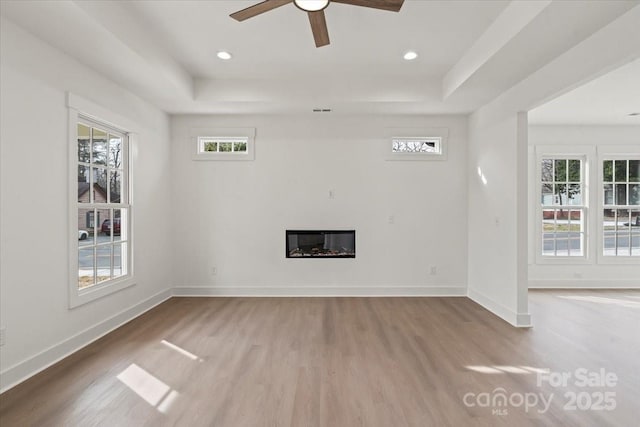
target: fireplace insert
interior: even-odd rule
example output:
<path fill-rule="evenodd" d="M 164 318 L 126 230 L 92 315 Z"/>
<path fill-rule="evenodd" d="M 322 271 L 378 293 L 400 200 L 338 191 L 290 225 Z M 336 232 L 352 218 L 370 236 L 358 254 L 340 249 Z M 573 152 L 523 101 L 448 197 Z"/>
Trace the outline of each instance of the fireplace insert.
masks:
<path fill-rule="evenodd" d="M 286 230 L 286 258 L 355 258 L 355 230 Z"/>

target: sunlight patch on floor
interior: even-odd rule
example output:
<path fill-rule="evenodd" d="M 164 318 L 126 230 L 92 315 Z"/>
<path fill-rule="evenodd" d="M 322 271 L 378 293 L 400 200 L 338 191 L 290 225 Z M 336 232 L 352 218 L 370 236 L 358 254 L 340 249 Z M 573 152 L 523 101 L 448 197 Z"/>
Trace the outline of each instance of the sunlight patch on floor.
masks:
<path fill-rule="evenodd" d="M 548 372 L 548 369 L 530 367 L 528 366 L 521 366 L 499 365 L 486 366 L 478 365 L 469 365 L 465 367 L 466 369 L 481 373 L 488 374 L 502 374 L 506 373 L 517 374 L 523 374 L 528 375 L 530 374 Z"/>
<path fill-rule="evenodd" d="M 166 414 L 170 408 L 178 398 L 179 393 L 157 378 L 142 368 L 135 364 L 131 364 L 117 376 L 118 379 L 144 400 L 160 412 Z"/>
<path fill-rule="evenodd" d="M 559 295 L 558 298 L 589 302 L 608 305 L 616 305 L 624 307 L 635 308 L 640 308 L 640 302 L 635 301 L 631 301 L 627 299 L 610 298 L 594 296 L 563 295 Z"/>
<path fill-rule="evenodd" d="M 203 360 L 196 355 L 172 343 L 162 339 L 161 343 L 175 351 L 195 361 L 199 361 L 202 362 Z"/>

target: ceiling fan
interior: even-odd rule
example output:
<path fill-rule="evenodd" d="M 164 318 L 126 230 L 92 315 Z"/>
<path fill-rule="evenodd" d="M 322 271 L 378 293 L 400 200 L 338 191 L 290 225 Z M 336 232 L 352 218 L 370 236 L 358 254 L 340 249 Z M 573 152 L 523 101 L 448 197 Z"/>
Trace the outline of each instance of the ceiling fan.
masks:
<path fill-rule="evenodd" d="M 328 45 L 330 42 L 325 18 L 324 9 L 332 2 L 379 9 L 390 11 L 398 12 L 402 7 L 404 0 L 266 0 L 257 4 L 236 12 L 229 16 L 238 21 L 243 21 L 282 6 L 293 2 L 298 8 L 308 13 L 309 18 L 316 46 L 317 47 Z"/>

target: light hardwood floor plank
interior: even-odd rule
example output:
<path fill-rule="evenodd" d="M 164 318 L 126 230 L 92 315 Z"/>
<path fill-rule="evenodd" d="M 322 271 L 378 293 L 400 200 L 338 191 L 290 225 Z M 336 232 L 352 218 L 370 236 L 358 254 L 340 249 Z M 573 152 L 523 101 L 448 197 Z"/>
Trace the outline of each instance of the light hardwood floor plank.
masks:
<path fill-rule="evenodd" d="M 7 426 L 328 426 L 631 426 L 639 420 L 640 376 L 640 291 L 541 291 L 530 292 L 530 304 L 535 327 L 517 330 L 467 298 L 173 298 L 0 396 L 0 425 Z M 542 404 L 526 412 L 523 407 L 506 406 L 507 414 L 495 415 L 490 407 L 464 405 L 465 394 L 492 393 L 501 387 L 509 394 L 535 393 L 553 397 L 549 410 L 541 414 Z M 594 372 L 603 368 L 619 376 L 615 388 L 552 387 L 547 382 L 538 387 L 536 369 L 547 369 L 553 372 L 573 372 L 580 367 Z M 565 392 L 614 391 L 617 408 L 613 411 L 565 410 Z"/>

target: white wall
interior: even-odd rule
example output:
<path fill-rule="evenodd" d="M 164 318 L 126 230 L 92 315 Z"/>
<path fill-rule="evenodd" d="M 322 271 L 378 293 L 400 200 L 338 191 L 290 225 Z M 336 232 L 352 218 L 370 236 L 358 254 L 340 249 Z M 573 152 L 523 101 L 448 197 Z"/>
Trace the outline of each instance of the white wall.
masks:
<path fill-rule="evenodd" d="M 1 36 L 0 84 L 2 93 L 0 113 L 1 127 L 1 203 L 0 324 L 6 328 L 6 344 L 0 348 L 0 381 L 3 389 L 89 341 L 168 295 L 170 254 L 169 123 L 167 116 L 90 69 L 33 37 L 2 17 Z M 68 306 L 68 283 L 75 274 L 68 271 L 68 239 L 76 233 L 68 233 L 68 142 L 66 96 L 67 89 L 139 124 L 139 142 L 134 162 L 134 231 L 136 285 L 125 290 L 71 310 Z"/>
<path fill-rule="evenodd" d="M 603 288 L 628 287 L 640 288 L 640 261 L 636 260 L 635 264 L 619 265 L 603 264 L 597 259 L 598 223 L 596 192 L 591 190 L 590 209 L 588 228 L 593 231 L 588 235 L 587 244 L 588 258 L 585 262 L 581 260 L 573 263 L 555 264 L 537 263 L 535 254 L 537 233 L 535 232 L 537 219 L 535 215 L 537 202 L 536 195 L 536 162 L 534 150 L 543 146 L 553 146 L 565 153 L 587 154 L 590 165 L 589 176 L 585 177 L 589 186 L 597 187 L 597 158 L 595 154 L 599 151 L 605 152 L 622 147 L 627 147 L 637 152 L 640 146 L 640 126 L 633 126 L 555 125 L 551 126 L 533 125 L 529 127 L 529 144 L 530 148 L 529 163 L 530 167 L 529 180 L 529 202 L 531 214 L 529 218 L 529 287 L 540 288 L 553 287 L 566 288 Z"/>
<path fill-rule="evenodd" d="M 178 294 L 327 295 L 464 295 L 466 291 L 466 149 L 466 116 L 424 117 L 354 117 L 309 115 L 295 116 L 177 116 L 172 118 L 172 155 L 173 201 L 179 208 L 174 213 L 174 280 Z M 192 161 L 194 146 L 189 137 L 191 128 L 252 127 L 257 129 L 255 162 Z M 385 161 L 384 142 L 388 127 L 449 127 L 448 161 Z M 285 229 L 356 229 L 356 259 L 285 259 Z M 437 267 L 437 274 L 430 275 L 430 266 Z M 335 198 L 329 199 L 329 190 L 334 190 Z"/>
<path fill-rule="evenodd" d="M 514 325 L 526 326 L 530 323 L 526 298 L 523 299 L 519 289 L 526 280 L 526 190 L 522 193 L 522 187 L 526 188 L 526 115 L 513 113 L 498 118 L 485 116 L 485 110 L 481 109 L 471 116 L 469 126 L 469 202 L 468 225 L 469 235 L 468 258 L 468 277 L 469 297 Z M 524 173 L 524 180 L 518 179 Z"/>

